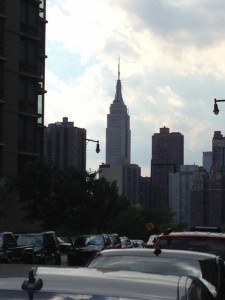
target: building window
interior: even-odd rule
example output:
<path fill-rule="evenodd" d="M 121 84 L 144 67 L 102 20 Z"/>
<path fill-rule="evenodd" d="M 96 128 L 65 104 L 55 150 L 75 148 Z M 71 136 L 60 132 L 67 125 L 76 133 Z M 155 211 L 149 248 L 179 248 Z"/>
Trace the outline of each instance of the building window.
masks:
<path fill-rule="evenodd" d="M 37 125 L 36 118 L 27 117 L 23 116 L 20 116 L 19 119 L 19 143 L 18 145 L 19 151 L 24 152 L 35 152 L 36 150 L 36 131 Z"/>
<path fill-rule="evenodd" d="M 43 124 L 43 106 L 44 98 L 43 94 L 39 94 L 38 97 L 38 116 L 39 114 L 38 122 L 39 124 Z"/>
<path fill-rule="evenodd" d="M 38 74 L 38 42 L 30 39 L 25 38 L 21 38 L 20 45 L 20 70 L 22 71 L 36 75 Z"/>
<path fill-rule="evenodd" d="M 37 89 L 38 85 L 37 80 L 32 79 L 28 78 L 20 78 L 20 85 L 19 104 L 19 110 L 23 112 L 32 113 L 37 113 Z"/>
<path fill-rule="evenodd" d="M 3 99 L 3 95 L 4 85 L 3 87 L 4 83 L 4 61 L 0 60 L 0 99 Z"/>
<path fill-rule="evenodd" d="M 5 19 L 4 19 L 0 17 L 0 56 L 3 56 L 4 52 L 4 29 Z"/>
<path fill-rule="evenodd" d="M 0 14 L 4 14 L 5 12 L 5 0 L 0 0 Z"/>
<path fill-rule="evenodd" d="M 0 103 L 0 143 L 4 142 L 3 141 L 3 105 L 4 104 Z"/>
<path fill-rule="evenodd" d="M 32 2 L 28 0 L 22 0 L 21 3 L 21 10 L 20 27 L 21 31 L 34 36 L 38 36 L 39 15 L 39 3 L 34 1 Z"/>

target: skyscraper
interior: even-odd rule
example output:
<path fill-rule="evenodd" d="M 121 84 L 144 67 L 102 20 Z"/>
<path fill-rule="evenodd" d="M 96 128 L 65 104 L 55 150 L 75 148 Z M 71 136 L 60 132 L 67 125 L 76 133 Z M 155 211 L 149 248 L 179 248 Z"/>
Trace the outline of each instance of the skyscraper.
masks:
<path fill-rule="evenodd" d="M 141 170 L 139 166 L 135 164 L 131 164 L 131 159 L 130 155 L 131 151 L 131 141 L 130 118 L 128 114 L 126 105 L 124 103 L 122 95 L 122 90 L 120 76 L 120 61 L 118 64 L 118 77 L 116 87 L 116 92 L 115 97 L 113 102 L 110 106 L 110 112 L 107 116 L 106 141 L 106 164 L 100 165 L 99 169 L 100 173 L 100 177 L 104 177 L 111 182 L 116 181 L 119 193 L 125 195 L 128 199 L 134 203 L 140 203 L 140 176 Z"/>
<path fill-rule="evenodd" d="M 129 164 L 130 162 L 131 142 L 130 119 L 128 114 L 126 105 L 124 103 L 122 95 L 122 90 L 120 76 L 120 63 L 118 63 L 118 78 L 116 88 L 116 92 L 114 100 L 110 107 L 110 112 L 107 116 L 106 141 L 106 164 L 111 166 L 116 165 L 123 162 Z"/>
<path fill-rule="evenodd" d="M 16 0 L 12 1 L 0 0 L 0 175 L 17 176 L 17 173 L 22 169 L 26 162 L 43 155 L 44 110 L 45 78 L 45 49 L 46 5 L 45 0 L 38 1 L 34 0 L 25 1 L 23 0 Z"/>
<path fill-rule="evenodd" d="M 177 223 L 186 223 L 188 228 L 190 228 L 190 223 L 191 217 L 190 210 L 191 192 L 193 183 L 195 179 L 199 177 L 202 172 L 200 167 L 196 165 L 180 165 L 180 171 L 175 173 L 169 173 L 169 206 L 172 211 L 176 213 L 173 220 Z"/>
<path fill-rule="evenodd" d="M 220 131 L 215 131 L 214 134 L 212 141 L 212 167 L 213 171 L 216 171 L 225 170 L 225 138 L 221 133 Z"/>
<path fill-rule="evenodd" d="M 46 16 L 46 0 L 15 0 L 11 1 L 7 0 L 1 0 L 0 3 L 0 179 L 7 176 L 16 177 L 23 169 L 26 163 L 43 156 L 44 130 L 44 106 L 45 84 L 45 61 L 46 57 L 45 52 Z M 26 223 L 23 218 L 23 211 L 16 195 L 15 194 L 5 208 L 3 203 L 0 198 L 0 211 L 7 212 L 0 217 L 0 230 L 23 231 L 28 229 L 33 230 L 33 225 Z"/>
<path fill-rule="evenodd" d="M 184 138 L 182 134 L 178 132 L 174 132 L 170 133 L 168 128 L 164 127 L 160 129 L 160 133 L 155 133 L 152 137 L 152 149 L 151 172 L 151 209 L 153 210 L 157 208 L 169 208 L 169 173 L 179 171 L 180 165 L 183 165 L 184 155 Z"/>
<path fill-rule="evenodd" d="M 44 155 L 47 160 L 62 169 L 72 166 L 80 170 L 86 170 L 86 129 L 80 128 L 74 126 L 74 122 L 69 122 L 67 117 L 63 117 L 63 122 L 57 122 L 49 125 L 45 129 Z"/>
<path fill-rule="evenodd" d="M 191 193 L 190 211 L 191 217 L 191 227 L 199 225 L 206 226 L 220 226 L 225 223 L 225 205 L 224 201 L 225 197 L 225 173 L 222 171 L 214 171 L 210 173 L 205 172 L 205 174 L 199 174 L 198 178 L 194 180 Z"/>
<path fill-rule="evenodd" d="M 202 164 L 204 169 L 208 172 L 211 172 L 212 166 L 212 151 L 204 151 L 203 154 Z"/>

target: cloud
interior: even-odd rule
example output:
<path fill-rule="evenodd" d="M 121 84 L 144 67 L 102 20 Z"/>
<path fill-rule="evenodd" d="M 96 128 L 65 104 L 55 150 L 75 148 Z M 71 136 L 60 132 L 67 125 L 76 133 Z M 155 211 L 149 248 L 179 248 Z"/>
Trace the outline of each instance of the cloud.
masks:
<path fill-rule="evenodd" d="M 220 114 L 215 118 L 212 112 L 213 98 L 224 99 L 224 87 L 225 65 L 224 61 L 225 45 L 224 31 L 225 3 L 221 0 L 179 0 L 81 0 L 47 0 L 47 40 L 46 81 L 45 120 L 46 124 L 62 120 L 65 115 L 78 127 L 86 128 L 90 138 L 101 140 L 101 152 L 98 156 L 88 144 L 87 163 L 92 169 L 105 160 L 105 130 L 110 105 L 114 99 L 118 68 L 118 59 L 120 55 L 120 62 L 123 99 L 129 111 L 132 131 L 132 162 L 140 164 L 146 175 L 151 157 L 151 137 L 161 126 L 169 127 L 171 132 L 180 132 L 184 135 L 185 145 L 185 163 L 202 163 L 202 152 L 211 149 L 211 142 L 214 130 L 223 130 L 225 108 L 221 103 Z"/>

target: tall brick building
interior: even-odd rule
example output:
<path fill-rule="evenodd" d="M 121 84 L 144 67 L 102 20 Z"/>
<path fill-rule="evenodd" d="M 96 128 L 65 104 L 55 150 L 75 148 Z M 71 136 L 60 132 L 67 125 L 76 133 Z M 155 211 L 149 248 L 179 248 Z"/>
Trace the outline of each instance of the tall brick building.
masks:
<path fill-rule="evenodd" d="M 179 171 L 180 165 L 183 165 L 184 155 L 184 138 L 182 134 L 178 132 L 171 132 L 170 134 L 169 128 L 164 127 L 160 129 L 160 133 L 155 133 L 152 137 L 152 148 L 151 171 L 151 209 L 153 210 L 159 208 L 169 208 L 169 173 Z"/>

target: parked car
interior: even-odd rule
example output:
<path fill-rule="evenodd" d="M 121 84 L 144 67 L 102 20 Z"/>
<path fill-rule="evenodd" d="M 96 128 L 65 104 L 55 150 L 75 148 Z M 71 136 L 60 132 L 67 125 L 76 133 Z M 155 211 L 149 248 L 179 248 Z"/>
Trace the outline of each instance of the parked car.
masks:
<path fill-rule="evenodd" d="M 120 236 L 121 244 L 122 248 L 132 248 L 133 246 L 131 241 L 128 237 L 124 236 Z"/>
<path fill-rule="evenodd" d="M 202 280 L 208 287 L 216 299 L 225 299 L 225 268 L 223 260 L 217 256 L 205 253 L 187 251 L 173 250 L 147 249 L 112 249 L 102 251 L 95 256 L 87 265 L 88 268 L 95 268 L 103 270 L 110 270 L 117 271 L 126 270 L 165 275 L 186 276 L 195 276 Z"/>
<path fill-rule="evenodd" d="M 59 237 L 57 237 L 57 240 L 59 245 L 59 249 L 62 254 L 66 254 L 67 253 L 71 250 L 72 246 L 72 242 L 66 242 L 63 238 Z"/>
<path fill-rule="evenodd" d="M 205 252 L 217 255 L 221 257 L 225 260 L 225 234 L 223 233 L 196 231 L 170 232 L 170 231 L 162 234 L 158 236 L 153 246 L 154 248 L 158 247 L 162 249 L 174 249 L 187 250 L 194 251 Z"/>
<path fill-rule="evenodd" d="M 64 242 L 69 243 L 73 246 L 74 243 L 78 236 L 60 236 L 60 240 L 61 238 Z"/>
<path fill-rule="evenodd" d="M 207 288 L 198 278 L 183 276 L 166 276 L 125 271 L 117 272 L 113 271 L 107 272 L 95 269 L 83 268 L 68 268 L 44 267 L 29 269 L 20 269 L 2 268 L 0 274 L 0 299 L 9 300 L 15 299 L 20 300 L 30 299 L 37 300 L 45 299 L 52 300 L 78 299 L 107 300 L 132 299 L 149 300 L 157 300 L 161 299 L 168 300 L 215 300 Z"/>
<path fill-rule="evenodd" d="M 16 238 L 16 237 L 13 232 L 1 232 L 0 235 L 0 262 L 3 263 L 13 263 L 18 262 L 27 263 L 31 263 L 33 262 L 34 252 L 33 246 L 29 243 L 30 244 L 18 244 Z"/>
<path fill-rule="evenodd" d="M 98 252 L 104 249 L 110 249 L 112 246 L 111 241 L 108 236 L 109 235 L 103 234 L 95 234 L 91 235 L 80 235 L 75 241 L 73 247 L 67 254 L 67 262 L 69 266 L 83 266 Z"/>
<path fill-rule="evenodd" d="M 61 256 L 59 244 L 57 237 L 54 231 L 48 231 L 46 232 L 37 233 L 19 234 L 16 235 L 18 245 L 33 245 L 34 249 L 34 263 L 43 264 L 51 264 L 60 265 L 61 263 Z"/>
<path fill-rule="evenodd" d="M 131 241 L 133 248 L 147 248 L 147 247 L 146 243 L 142 240 L 136 239 L 132 239 Z"/>
<path fill-rule="evenodd" d="M 118 234 L 116 233 L 111 233 L 106 235 L 110 236 L 109 237 L 111 241 L 111 245 L 112 243 L 111 247 L 114 248 L 122 248 L 122 246 L 120 238 Z"/>

